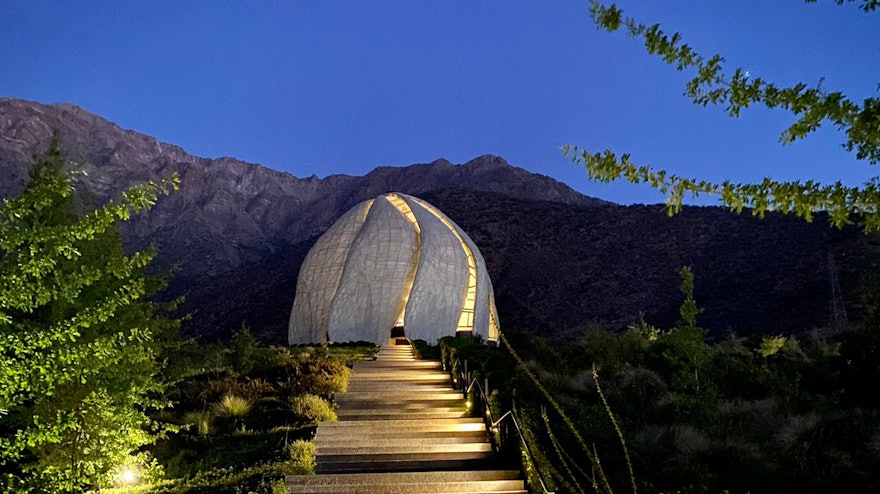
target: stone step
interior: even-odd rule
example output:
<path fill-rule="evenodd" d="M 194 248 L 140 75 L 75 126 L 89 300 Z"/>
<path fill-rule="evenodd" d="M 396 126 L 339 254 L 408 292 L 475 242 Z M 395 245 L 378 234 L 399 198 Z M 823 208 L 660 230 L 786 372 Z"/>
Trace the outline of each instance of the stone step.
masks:
<path fill-rule="evenodd" d="M 337 401 L 340 410 L 365 409 L 388 409 L 411 410 L 429 410 L 437 408 L 448 408 L 464 409 L 464 400 L 460 398 L 449 400 L 431 400 L 427 399 L 409 400 L 381 400 L 377 401 L 357 400 L 351 400 Z"/>
<path fill-rule="evenodd" d="M 458 418 L 462 418 L 467 416 L 468 412 L 462 408 L 461 410 L 449 411 L 417 411 L 401 410 L 397 411 L 378 409 L 356 410 L 336 410 L 337 422 L 371 420 L 392 420 L 411 419 L 432 420 Z"/>
<path fill-rule="evenodd" d="M 375 463 L 415 461 L 429 463 L 433 461 L 454 460 L 484 460 L 492 458 L 492 451 L 490 447 L 488 450 L 470 451 L 440 451 L 418 452 L 380 452 L 372 454 L 366 453 L 356 453 L 325 454 L 317 452 L 316 456 L 318 464 L 365 462 L 371 462 Z M 437 470 L 433 467 L 432 471 Z"/>
<path fill-rule="evenodd" d="M 326 447 L 330 448 L 365 445 L 366 446 L 385 447 L 403 445 L 409 447 L 419 445 L 486 443 L 486 434 L 473 434 L 440 436 L 432 435 L 428 436 L 422 435 L 414 435 L 407 437 L 398 436 L 390 437 L 383 435 L 350 437 L 338 435 L 334 436 L 326 436 L 317 433 L 314 440 L 316 446 L 320 448 Z"/>
<path fill-rule="evenodd" d="M 442 388 L 435 388 L 424 390 L 410 390 L 388 391 L 380 394 L 370 391 L 351 390 L 347 392 L 338 394 L 334 397 L 337 403 L 360 400 L 375 401 L 380 399 L 397 400 L 446 400 L 463 399 L 463 394 L 460 392 Z"/>
<path fill-rule="evenodd" d="M 367 392 L 398 391 L 402 392 L 409 391 L 440 391 L 449 392 L 455 389 L 447 382 L 438 383 L 424 382 L 402 382 L 380 381 L 359 381 L 356 387 L 349 386 L 349 392 Z"/>
<path fill-rule="evenodd" d="M 474 442 L 479 441 L 487 441 L 488 437 L 484 428 L 469 430 L 446 431 L 442 430 L 389 430 L 371 431 L 367 429 L 354 428 L 356 429 L 335 429 L 331 431 L 318 431 L 315 436 L 316 441 L 332 443 L 350 441 L 389 441 L 432 440 L 437 442 L 458 441 Z"/>
<path fill-rule="evenodd" d="M 349 381 L 349 389 L 353 391 L 368 391 L 386 389 L 414 389 L 420 387 L 427 387 L 444 388 L 447 390 L 454 390 L 452 381 L 447 377 L 422 376 L 418 378 L 404 378 L 389 376 L 379 376 L 375 378 L 362 376 L 353 376 Z"/>
<path fill-rule="evenodd" d="M 390 407 L 383 406 L 375 407 L 352 407 L 340 408 L 336 410 L 337 416 L 367 415 L 374 414 L 392 414 L 396 411 L 400 413 L 426 413 L 433 411 L 442 414 L 448 412 L 463 412 L 467 411 L 463 403 L 460 401 L 449 406 L 416 407 L 394 406 L 394 404 Z"/>
<path fill-rule="evenodd" d="M 492 452 L 445 453 L 391 454 L 359 455 L 317 455 L 316 473 L 357 473 L 380 472 L 403 472 L 422 471 L 495 469 L 497 466 Z"/>
<path fill-rule="evenodd" d="M 287 484 L 308 485 L 353 485 L 402 484 L 438 482 L 471 482 L 501 480 L 519 480 L 519 472 L 514 470 L 477 470 L 475 471 L 443 471 L 373 474 L 342 474 L 317 476 L 313 475 L 287 476 L 285 479 Z"/>
<path fill-rule="evenodd" d="M 441 441 L 447 439 L 479 438 L 484 441 L 487 437 L 485 427 L 480 424 L 466 424 L 455 430 L 447 430 L 405 429 L 392 427 L 380 429 L 362 428 L 338 428 L 334 429 L 322 428 L 317 429 L 314 438 L 329 441 L 349 441 L 354 439 L 354 434 L 361 438 L 370 439 L 404 440 L 413 438 L 424 439 L 435 439 Z M 345 423 L 353 423 L 353 421 Z"/>
<path fill-rule="evenodd" d="M 420 381 L 408 381 L 378 380 L 373 381 L 365 380 L 355 380 L 349 382 L 349 390 L 353 392 L 371 392 L 376 393 L 389 392 L 440 391 L 449 392 L 454 391 L 451 382 L 440 380 L 428 381 L 424 380 Z"/>
<path fill-rule="evenodd" d="M 353 366 L 354 375 L 361 375 L 374 372 L 401 373 L 422 373 L 426 372 L 441 373 L 448 375 L 438 364 L 430 366 L 416 365 L 412 362 L 388 364 L 381 364 L 374 362 L 359 364 Z"/>
<path fill-rule="evenodd" d="M 348 417 L 364 415 L 390 415 L 395 414 L 395 411 L 401 414 L 410 414 L 415 413 L 426 414 L 431 411 L 437 412 L 437 418 L 445 417 L 450 418 L 454 418 L 467 417 L 463 414 L 468 410 L 460 401 L 449 406 L 423 407 L 407 407 L 403 406 L 393 407 L 382 406 L 372 407 L 368 407 L 352 406 L 343 408 L 339 408 L 335 411 L 338 418 L 344 416 Z M 423 417 L 408 417 L 411 419 L 421 418 Z M 453 412 L 457 414 L 450 414 Z"/>
<path fill-rule="evenodd" d="M 449 375 L 442 371 L 435 369 L 396 369 L 388 367 L 375 367 L 356 371 L 352 374 L 350 379 L 361 379 L 365 378 L 373 379 L 388 376 L 395 376 L 399 378 L 426 378 L 435 379 L 444 378 L 449 379 Z"/>
<path fill-rule="evenodd" d="M 348 494 L 352 493 L 375 494 L 398 494 L 459 493 L 525 493 L 523 480 L 489 480 L 487 481 L 456 481 L 418 482 L 387 484 L 389 483 L 366 485 L 354 483 L 348 484 L 314 485 L 298 485 L 288 483 L 289 492 L 298 493 L 327 493 Z"/>
<path fill-rule="evenodd" d="M 463 394 L 451 388 L 447 388 L 428 385 L 426 386 L 415 386 L 403 388 L 396 386 L 386 384 L 381 386 L 371 386 L 363 387 L 359 386 L 346 393 L 337 394 L 335 398 L 337 402 L 346 400 L 350 396 L 354 399 L 362 398 L 367 399 L 371 397 L 378 400 L 387 397 L 394 399 L 402 397 L 410 397 L 420 399 L 434 399 L 442 395 L 444 399 L 452 399 L 452 393 L 463 399 Z"/>
<path fill-rule="evenodd" d="M 485 427 L 482 418 L 478 417 L 462 417 L 460 418 L 439 419 L 432 422 L 411 418 L 403 418 L 396 420 L 392 423 L 384 420 L 372 420 L 366 419 L 357 421 L 343 422 L 322 422 L 319 427 L 325 430 L 332 430 L 338 428 L 364 428 L 412 430 L 422 429 L 431 430 L 473 430 Z"/>
<path fill-rule="evenodd" d="M 386 397 L 369 399 L 365 398 L 358 399 L 346 398 L 337 398 L 336 402 L 340 410 L 347 409 L 382 408 L 397 408 L 411 410 L 422 410 L 440 407 L 441 408 L 463 408 L 465 403 L 464 398 L 460 397 L 440 399 L 422 398 L 413 399 L 405 396 L 398 397 Z"/>
<path fill-rule="evenodd" d="M 407 386 L 408 388 L 423 387 L 431 387 L 444 388 L 448 391 L 454 390 L 452 381 L 448 377 L 434 376 L 427 376 L 423 375 L 414 377 L 403 376 L 369 375 L 354 375 L 349 380 L 349 389 L 352 391 L 365 391 L 368 389 L 361 389 L 361 385 L 367 386 L 382 385 L 397 387 Z"/>
<path fill-rule="evenodd" d="M 399 438 L 416 437 L 452 437 L 468 435 L 486 434 L 485 426 L 482 422 L 476 423 L 448 424 L 437 424 L 422 420 L 417 420 L 418 425 L 399 426 L 398 421 L 381 420 L 363 421 L 352 420 L 340 422 L 324 423 L 317 429 L 316 437 L 331 438 L 340 437 L 345 438 L 366 437 L 370 438 L 377 437 Z M 366 421 L 369 425 L 362 425 Z M 329 424 L 334 424 L 333 428 Z"/>
<path fill-rule="evenodd" d="M 423 360 L 418 360 L 411 358 L 396 358 L 386 358 L 374 360 L 362 360 L 356 361 L 352 364 L 355 369 L 359 367 L 385 366 L 390 367 L 394 367 L 431 368 L 441 368 L 441 363 L 437 361 Z"/>
<path fill-rule="evenodd" d="M 455 443 L 429 444 L 414 443 L 401 441 L 394 445 L 354 444 L 347 446 L 336 446 L 320 444 L 316 444 L 316 453 L 319 462 L 324 457 L 346 455 L 368 456 L 392 454 L 401 455 L 414 455 L 444 453 L 454 454 L 463 453 L 489 452 L 494 451 L 488 442 Z"/>

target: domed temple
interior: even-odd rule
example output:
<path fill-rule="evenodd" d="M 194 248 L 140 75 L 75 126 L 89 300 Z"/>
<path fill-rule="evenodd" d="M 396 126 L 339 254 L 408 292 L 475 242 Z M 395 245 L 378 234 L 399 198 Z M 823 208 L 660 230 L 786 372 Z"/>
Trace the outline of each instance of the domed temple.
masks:
<path fill-rule="evenodd" d="M 342 216 L 312 247 L 301 267 L 289 324 L 289 344 L 359 341 L 369 341 L 380 345 L 402 332 L 406 337 L 435 343 L 441 337 L 467 331 L 488 341 L 498 340 L 499 326 L 492 287 L 481 253 L 463 230 L 435 207 L 423 200 L 400 193 L 388 193 L 358 204 Z"/>

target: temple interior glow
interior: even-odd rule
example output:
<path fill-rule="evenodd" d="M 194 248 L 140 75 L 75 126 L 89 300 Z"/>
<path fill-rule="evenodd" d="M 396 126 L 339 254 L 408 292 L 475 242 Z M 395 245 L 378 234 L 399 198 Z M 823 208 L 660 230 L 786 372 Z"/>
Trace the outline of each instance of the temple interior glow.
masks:
<path fill-rule="evenodd" d="M 460 243 L 467 257 L 468 276 L 460 315 L 456 330 L 457 332 L 466 331 L 473 331 L 476 301 L 477 283 L 477 268 L 473 253 L 469 246 L 459 234 L 456 228 L 445 215 L 440 214 L 434 207 L 424 202 L 419 202 L 422 206 L 440 220 L 453 233 Z"/>

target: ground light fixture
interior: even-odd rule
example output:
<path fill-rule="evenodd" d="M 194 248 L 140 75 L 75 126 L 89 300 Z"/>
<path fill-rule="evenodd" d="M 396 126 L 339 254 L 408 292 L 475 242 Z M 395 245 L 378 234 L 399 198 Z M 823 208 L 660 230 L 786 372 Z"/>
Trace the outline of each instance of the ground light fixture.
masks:
<path fill-rule="evenodd" d="M 131 465 L 124 465 L 119 471 L 115 477 L 115 484 L 120 487 L 136 485 L 140 479 L 140 474 L 135 466 Z"/>

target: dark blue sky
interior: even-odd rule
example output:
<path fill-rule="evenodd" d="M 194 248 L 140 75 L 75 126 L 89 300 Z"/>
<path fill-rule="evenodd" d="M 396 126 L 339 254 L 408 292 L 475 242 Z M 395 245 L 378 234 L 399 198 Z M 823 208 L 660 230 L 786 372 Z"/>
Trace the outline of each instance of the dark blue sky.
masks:
<path fill-rule="evenodd" d="M 877 173 L 840 148 L 843 136 L 830 127 L 800 143 L 784 147 L 778 144 L 778 135 L 793 119 L 784 112 L 753 109 L 732 121 L 721 108 L 694 107 L 682 94 L 686 75 L 645 54 L 639 41 L 595 30 L 588 18 L 586 2 L 578 0 L 525 1 L 218 1 L 66 1 L 2 0 L 0 8 L 0 95 L 40 101 L 73 103 L 128 128 L 151 135 L 204 157 L 231 156 L 297 175 L 363 174 L 380 165 L 401 166 L 443 157 L 459 164 L 482 154 L 502 155 L 512 164 L 557 178 L 585 193 L 622 203 L 662 201 L 662 197 L 642 186 L 591 184 L 583 171 L 561 156 L 561 143 L 632 153 L 635 162 L 667 168 L 678 174 L 716 180 L 755 181 L 769 175 L 779 179 L 810 178 L 859 184 Z M 703 54 L 722 53 L 731 69 L 736 66 L 781 84 L 824 82 L 826 89 L 841 90 L 857 101 L 877 94 L 880 77 L 880 12 L 865 15 L 853 4 L 841 7 L 828 0 L 809 5 L 798 0 L 676 1 L 620 0 L 618 5 L 644 23 L 659 22 L 667 32 L 681 31 L 685 41 Z"/>

